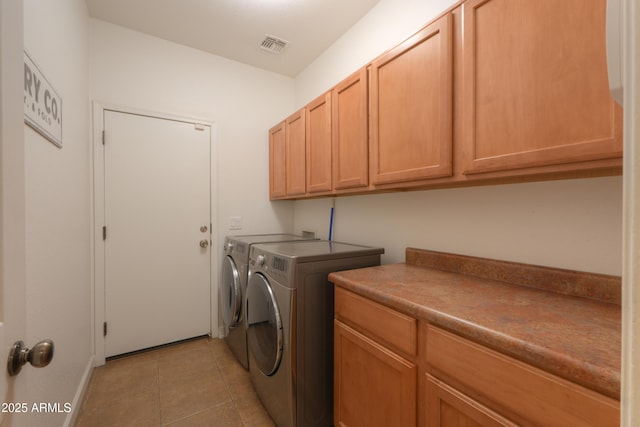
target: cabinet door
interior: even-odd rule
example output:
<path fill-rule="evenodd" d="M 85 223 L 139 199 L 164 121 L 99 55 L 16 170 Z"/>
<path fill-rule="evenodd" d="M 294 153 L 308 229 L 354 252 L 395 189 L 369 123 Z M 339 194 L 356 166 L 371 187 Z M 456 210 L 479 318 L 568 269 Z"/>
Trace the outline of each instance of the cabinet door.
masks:
<path fill-rule="evenodd" d="M 371 64 L 370 101 L 370 172 L 372 184 L 384 184 L 447 176 L 452 174 L 452 15 L 447 14 L 425 28 L 409 39 L 376 60 Z"/>
<path fill-rule="evenodd" d="M 336 426 L 354 427 L 361 426 L 365 427 L 416 426 L 417 382 L 417 367 L 384 347 L 338 321 L 335 321 L 334 338 L 334 415 Z"/>
<path fill-rule="evenodd" d="M 305 111 L 303 108 L 286 119 L 286 190 L 287 196 L 303 195 L 306 191 L 306 170 L 305 117 Z"/>
<path fill-rule="evenodd" d="M 432 373 L 469 395 L 473 393 L 476 399 L 517 421 L 526 425 L 576 427 L 612 427 L 620 425 L 620 402 L 580 386 L 451 333 L 429 325 L 427 332 L 426 361 Z"/>
<path fill-rule="evenodd" d="M 487 408 L 455 389 L 427 374 L 426 398 L 427 402 L 426 408 L 427 414 L 426 418 L 428 427 L 515 427 L 515 424 Z"/>
<path fill-rule="evenodd" d="M 465 174 L 622 157 L 621 127 L 621 111 L 609 94 L 607 77 L 605 43 L 605 14 L 606 0 L 469 0 L 463 4 L 464 50 L 463 76 L 464 86 L 463 126 L 464 149 L 467 156 Z"/>
<path fill-rule="evenodd" d="M 368 105 L 367 69 L 363 68 L 336 86 L 333 90 L 332 96 L 333 156 L 333 180 L 335 190 L 360 187 L 366 187 L 369 181 L 368 172 Z"/>
<path fill-rule="evenodd" d="M 331 115 L 331 92 L 328 92 L 312 102 L 306 108 L 306 172 L 307 192 L 311 193 L 327 191 L 331 191 L 332 187 L 332 138 Z"/>
<path fill-rule="evenodd" d="M 278 199 L 286 196 L 286 175 L 285 132 L 285 120 L 269 130 L 269 156 L 270 178 L 270 199 Z"/>

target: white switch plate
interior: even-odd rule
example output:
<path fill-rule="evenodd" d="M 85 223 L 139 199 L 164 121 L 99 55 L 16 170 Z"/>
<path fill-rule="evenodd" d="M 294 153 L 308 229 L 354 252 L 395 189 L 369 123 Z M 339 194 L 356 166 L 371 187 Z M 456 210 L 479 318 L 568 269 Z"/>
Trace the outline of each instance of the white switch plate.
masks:
<path fill-rule="evenodd" d="M 242 229 L 242 217 L 236 216 L 230 216 L 229 219 L 230 226 L 229 229 L 232 230 L 238 230 Z"/>

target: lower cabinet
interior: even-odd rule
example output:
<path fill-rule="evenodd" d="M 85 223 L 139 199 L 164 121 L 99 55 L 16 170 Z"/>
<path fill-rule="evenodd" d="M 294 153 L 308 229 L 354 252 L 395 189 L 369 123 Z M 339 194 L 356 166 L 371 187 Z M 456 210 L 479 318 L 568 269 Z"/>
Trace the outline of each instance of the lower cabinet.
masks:
<path fill-rule="evenodd" d="M 334 422 L 336 426 L 359 427 L 394 426 L 403 427 L 416 426 L 418 394 L 417 339 L 417 320 L 336 286 L 335 293 L 334 353 Z"/>
<path fill-rule="evenodd" d="M 360 333 L 338 321 L 335 321 L 334 400 L 335 398 L 334 410 L 335 426 L 361 427 L 416 426 L 417 380 L 417 366 Z"/>
<path fill-rule="evenodd" d="M 520 425 L 556 426 L 561 427 L 613 427 L 619 425 L 619 402 L 561 378 L 429 324 L 426 335 L 426 364 L 428 373 L 460 391 L 459 396 L 463 393 Z M 427 395 L 427 413 L 430 420 L 435 420 L 428 427 L 447 426 L 436 418 L 433 412 L 438 412 L 439 404 Z M 494 420 L 490 422 L 486 420 L 480 426 L 509 425 L 503 420 Z M 429 387 L 441 387 L 441 383 L 430 381 L 436 384 Z M 466 403 L 473 402 L 469 398 Z"/>
<path fill-rule="evenodd" d="M 336 286 L 335 301 L 334 346 L 334 419 L 336 426 L 408 426 L 447 427 L 550 426 L 565 427 L 615 427 L 620 423 L 620 402 L 427 323 L 423 322 Z"/>
<path fill-rule="evenodd" d="M 491 427 L 514 426 L 517 425 L 482 405 L 455 389 L 427 374 L 426 377 L 426 397 L 427 407 L 426 422 L 429 427 Z"/>

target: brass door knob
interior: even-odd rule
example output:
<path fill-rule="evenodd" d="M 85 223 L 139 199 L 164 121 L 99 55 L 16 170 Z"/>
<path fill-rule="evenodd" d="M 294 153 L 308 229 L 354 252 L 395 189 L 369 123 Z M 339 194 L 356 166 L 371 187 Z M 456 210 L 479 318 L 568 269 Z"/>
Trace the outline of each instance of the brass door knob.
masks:
<path fill-rule="evenodd" d="M 209 241 L 206 239 L 204 239 L 200 241 L 200 244 L 199 242 L 201 248 L 207 248 L 209 244 Z"/>

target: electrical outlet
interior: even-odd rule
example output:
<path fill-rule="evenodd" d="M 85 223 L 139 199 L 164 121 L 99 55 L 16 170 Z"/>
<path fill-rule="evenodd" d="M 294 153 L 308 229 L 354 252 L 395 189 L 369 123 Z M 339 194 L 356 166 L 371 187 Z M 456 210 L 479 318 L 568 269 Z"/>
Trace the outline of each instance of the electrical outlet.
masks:
<path fill-rule="evenodd" d="M 301 235 L 302 233 L 302 237 L 315 239 L 316 237 L 316 231 L 302 230 Z"/>
<path fill-rule="evenodd" d="M 229 217 L 229 229 L 232 230 L 241 230 L 242 228 L 242 217 L 238 216 L 233 216 Z"/>

